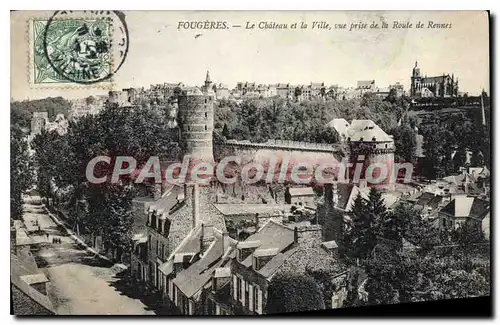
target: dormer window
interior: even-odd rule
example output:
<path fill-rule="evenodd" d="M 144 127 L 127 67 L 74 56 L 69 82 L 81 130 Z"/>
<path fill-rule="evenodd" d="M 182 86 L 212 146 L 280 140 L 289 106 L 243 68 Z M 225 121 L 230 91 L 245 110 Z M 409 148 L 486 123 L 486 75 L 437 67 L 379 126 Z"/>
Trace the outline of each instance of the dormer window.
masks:
<path fill-rule="evenodd" d="M 253 268 L 257 271 L 259 270 L 264 266 L 275 256 L 279 253 L 279 249 L 277 248 L 269 248 L 267 249 L 258 249 L 254 252 L 252 264 L 253 264 Z"/>
<path fill-rule="evenodd" d="M 237 255 L 238 259 L 239 262 L 243 261 L 255 251 L 261 244 L 261 242 L 257 240 L 258 241 L 245 241 L 238 243 L 237 247 L 238 251 Z"/>

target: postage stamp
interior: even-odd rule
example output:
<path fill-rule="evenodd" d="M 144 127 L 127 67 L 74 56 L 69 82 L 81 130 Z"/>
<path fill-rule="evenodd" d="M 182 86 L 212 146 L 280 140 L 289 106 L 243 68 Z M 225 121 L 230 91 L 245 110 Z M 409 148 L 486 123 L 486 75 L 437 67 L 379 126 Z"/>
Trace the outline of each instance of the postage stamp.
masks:
<path fill-rule="evenodd" d="M 61 11 L 53 14 L 50 18 L 30 20 L 29 29 L 29 35 L 31 51 L 30 60 L 30 83 L 35 86 L 52 85 L 52 86 L 77 84 L 84 85 L 111 83 L 114 75 L 125 59 L 128 48 L 128 33 L 124 19 L 114 12 L 110 11 L 93 11 L 71 12 Z"/>

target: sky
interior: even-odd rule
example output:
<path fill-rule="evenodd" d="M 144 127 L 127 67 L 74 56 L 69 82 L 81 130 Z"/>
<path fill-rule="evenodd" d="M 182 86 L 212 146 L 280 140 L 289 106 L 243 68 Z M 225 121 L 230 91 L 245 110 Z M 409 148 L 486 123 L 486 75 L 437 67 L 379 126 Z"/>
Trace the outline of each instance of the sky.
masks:
<path fill-rule="evenodd" d="M 324 82 L 328 85 L 355 86 L 358 80 L 375 80 L 378 87 L 385 87 L 400 81 L 408 90 L 413 66 L 417 60 L 422 75 L 433 76 L 448 73 L 458 78 L 460 91 L 475 95 L 483 88 L 489 93 L 489 25 L 487 12 L 455 11 L 385 11 L 360 12 L 356 11 L 270 11 L 266 12 L 252 11 L 199 11 L 193 12 L 171 11 L 129 11 L 125 13 L 130 36 L 130 45 L 127 59 L 115 75 L 112 84 L 101 84 L 83 87 L 76 85 L 53 86 L 49 88 L 39 87 L 30 84 L 28 76 L 31 68 L 29 62 L 30 47 L 27 27 L 30 17 L 50 16 L 51 12 L 11 12 L 11 98 L 17 100 L 41 98 L 49 96 L 62 96 L 68 98 L 76 98 L 104 94 L 111 90 L 133 87 L 148 87 L 152 84 L 168 82 L 182 82 L 189 85 L 201 85 L 208 69 L 214 82 L 227 84 L 231 89 L 239 80 L 266 84 L 280 82 L 296 84 L 308 84 L 312 82 Z M 205 30 L 177 29 L 179 21 L 207 21 L 227 21 L 229 29 L 217 30 Z M 262 22 L 288 24 L 304 22 L 309 25 L 307 29 L 245 29 L 247 22 L 256 23 Z M 388 22 L 389 29 L 358 29 L 349 31 L 350 24 L 380 22 Z M 419 20 L 427 27 L 429 22 L 452 24 L 448 29 L 414 28 Z M 325 21 L 332 29 L 310 29 L 313 21 Z M 413 28 L 392 28 L 395 21 L 413 23 Z M 334 24 L 347 24 L 348 30 L 336 29 Z"/>

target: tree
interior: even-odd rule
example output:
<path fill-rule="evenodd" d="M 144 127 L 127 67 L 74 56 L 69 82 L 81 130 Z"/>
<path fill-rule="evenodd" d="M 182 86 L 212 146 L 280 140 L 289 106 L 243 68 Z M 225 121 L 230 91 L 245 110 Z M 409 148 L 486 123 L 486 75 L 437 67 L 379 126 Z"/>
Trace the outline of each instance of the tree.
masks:
<path fill-rule="evenodd" d="M 21 216 L 23 211 L 23 206 L 22 196 L 31 186 L 33 181 L 32 164 L 28 149 L 28 143 L 22 132 L 18 126 L 16 125 L 11 126 L 10 143 L 10 177 L 11 190 L 10 201 L 11 217 L 18 220 Z"/>
<path fill-rule="evenodd" d="M 472 221 L 468 221 L 460 225 L 455 229 L 451 232 L 451 238 L 452 242 L 459 246 L 464 255 L 464 259 L 468 260 L 475 248 L 474 246 L 481 243 L 485 243 L 485 237 L 480 225 L 476 222 Z"/>
<path fill-rule="evenodd" d="M 374 230 L 374 221 L 373 219 L 374 215 L 370 210 L 368 202 L 358 193 L 353 205 L 352 209 L 349 214 L 351 219 L 349 228 L 346 234 L 346 240 L 345 249 L 347 257 L 354 259 L 365 259 L 376 244 L 376 236 Z"/>
<path fill-rule="evenodd" d="M 121 257 L 124 252 L 128 252 L 130 248 L 130 240 L 132 236 L 133 217 L 132 214 L 132 192 L 130 188 L 124 188 L 120 186 L 116 186 L 112 187 L 108 187 L 105 194 L 102 207 L 104 211 L 103 215 L 104 219 L 104 223 L 103 232 L 102 231 L 104 245 L 112 249 L 116 252 L 116 256 L 117 260 L 121 260 Z"/>
<path fill-rule="evenodd" d="M 393 129 L 391 133 L 394 137 L 395 151 L 395 155 L 397 159 L 409 162 L 413 162 L 416 157 L 416 145 L 417 147 L 416 138 L 416 132 L 409 125 L 405 124 Z"/>
<path fill-rule="evenodd" d="M 271 314 L 280 313 L 299 312 L 325 309 L 325 305 L 323 300 L 322 293 L 318 285 L 313 278 L 307 275 L 296 275 L 288 273 L 283 274 L 279 274 L 273 278 L 268 288 L 267 308 L 266 313 Z"/>

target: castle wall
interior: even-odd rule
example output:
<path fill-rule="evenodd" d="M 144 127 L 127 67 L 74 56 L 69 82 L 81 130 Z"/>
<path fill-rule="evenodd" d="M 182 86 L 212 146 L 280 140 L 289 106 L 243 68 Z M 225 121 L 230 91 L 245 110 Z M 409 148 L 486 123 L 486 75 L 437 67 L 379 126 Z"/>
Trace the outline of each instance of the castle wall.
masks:
<path fill-rule="evenodd" d="M 340 168 L 339 166 L 342 158 L 340 150 L 326 149 L 326 145 L 324 148 L 307 148 L 305 145 L 301 147 L 297 145 L 295 148 L 291 146 L 285 146 L 281 147 L 275 146 L 267 146 L 264 144 L 228 143 L 216 143 L 214 148 L 215 160 L 218 162 L 227 157 L 236 156 L 241 158 L 240 166 L 252 163 L 256 163 L 262 165 L 266 174 L 272 163 L 275 165 L 275 177 L 279 177 L 280 167 L 285 162 L 288 157 L 288 165 L 287 178 L 289 181 L 291 171 L 294 166 L 298 164 L 308 164 L 315 168 L 320 165 L 331 165 L 338 166 L 331 171 L 338 173 Z M 325 174 L 325 178 L 330 177 Z"/>

